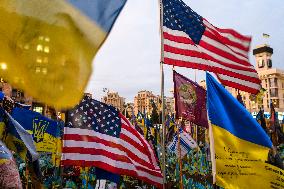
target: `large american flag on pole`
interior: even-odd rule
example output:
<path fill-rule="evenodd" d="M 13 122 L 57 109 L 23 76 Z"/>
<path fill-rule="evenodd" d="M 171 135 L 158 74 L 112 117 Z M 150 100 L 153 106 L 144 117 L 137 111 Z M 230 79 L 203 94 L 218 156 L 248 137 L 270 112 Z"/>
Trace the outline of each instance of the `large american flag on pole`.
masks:
<path fill-rule="evenodd" d="M 261 87 L 257 73 L 253 66 L 249 63 L 248 56 L 251 38 L 240 34 L 234 30 L 230 29 L 221 29 L 214 26 L 205 19 L 196 13 L 181 0 L 162 0 L 163 10 L 163 47 L 164 51 L 163 62 L 166 64 L 203 70 L 209 71 L 215 73 L 222 84 L 251 93 L 256 94 Z"/>
<path fill-rule="evenodd" d="M 64 133 L 62 155 L 62 165 L 93 166 L 103 169 L 116 174 L 133 176 L 158 187 L 161 187 L 163 181 L 161 171 L 158 165 L 156 157 L 153 150 L 145 139 L 135 129 L 123 115 L 113 107 L 92 99 L 89 97 L 85 97 L 75 108 L 68 112 L 68 121 L 64 129 Z"/>

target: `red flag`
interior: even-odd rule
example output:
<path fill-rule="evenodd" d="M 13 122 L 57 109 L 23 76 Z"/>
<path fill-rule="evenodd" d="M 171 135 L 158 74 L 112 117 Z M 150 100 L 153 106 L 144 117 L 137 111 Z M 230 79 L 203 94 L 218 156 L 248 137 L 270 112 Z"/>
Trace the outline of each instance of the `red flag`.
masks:
<path fill-rule="evenodd" d="M 208 127 L 207 115 L 206 106 L 206 90 L 204 89 L 196 83 L 187 78 L 180 74 L 174 71 L 173 73 L 174 87 L 174 91 L 176 110 L 176 115 L 178 118 L 181 117 L 186 120 L 188 120 L 200 126 Z"/>

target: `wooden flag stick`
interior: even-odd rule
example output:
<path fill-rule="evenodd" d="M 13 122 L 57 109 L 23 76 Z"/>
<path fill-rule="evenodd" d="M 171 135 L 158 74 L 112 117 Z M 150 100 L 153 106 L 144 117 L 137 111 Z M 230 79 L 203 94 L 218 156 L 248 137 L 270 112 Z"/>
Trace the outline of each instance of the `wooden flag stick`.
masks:
<path fill-rule="evenodd" d="M 210 148 L 211 161 L 212 165 L 212 169 L 213 183 L 214 185 L 216 182 L 216 166 L 215 153 L 215 149 L 214 140 L 212 126 L 210 120 L 208 119 L 209 132 Z M 209 118 L 208 114 L 207 117 Z"/>
<path fill-rule="evenodd" d="M 86 189 L 88 189 L 89 177 L 89 167 L 86 167 L 88 168 L 84 168 L 88 170 L 84 172 L 86 172 Z"/>
<path fill-rule="evenodd" d="M 180 175 L 180 187 L 178 188 L 183 189 L 183 179 L 182 166 L 182 162 L 181 151 L 180 138 L 180 134 L 179 130 L 180 124 L 178 124 L 178 128 L 177 132 L 178 138 L 178 155 L 180 172 L 179 177 Z"/>
<path fill-rule="evenodd" d="M 26 163 L 25 161 L 26 165 L 25 173 L 26 181 L 26 189 L 30 188 L 28 187 L 29 179 L 29 175 L 28 164 L 28 160 L 26 157 Z"/>

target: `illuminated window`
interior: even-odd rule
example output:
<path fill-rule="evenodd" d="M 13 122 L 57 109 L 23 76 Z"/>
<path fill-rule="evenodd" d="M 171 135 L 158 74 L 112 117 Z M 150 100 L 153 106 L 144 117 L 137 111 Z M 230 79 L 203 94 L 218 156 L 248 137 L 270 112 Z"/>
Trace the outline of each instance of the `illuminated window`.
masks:
<path fill-rule="evenodd" d="M 43 107 L 39 106 L 35 106 L 34 108 L 33 106 L 33 111 L 37 112 L 41 114 L 43 113 Z"/>
<path fill-rule="evenodd" d="M 36 62 L 38 63 L 42 63 L 42 58 L 41 57 L 37 57 Z"/>
<path fill-rule="evenodd" d="M 48 42 L 50 41 L 50 38 L 49 37 L 45 37 L 45 41 Z"/>
<path fill-rule="evenodd" d="M 41 52 L 42 50 L 43 52 L 43 47 L 40 43 L 38 46 L 37 44 L 37 51 Z"/>
<path fill-rule="evenodd" d="M 49 53 L 49 46 L 45 46 L 44 48 L 44 52 L 47 53 Z"/>

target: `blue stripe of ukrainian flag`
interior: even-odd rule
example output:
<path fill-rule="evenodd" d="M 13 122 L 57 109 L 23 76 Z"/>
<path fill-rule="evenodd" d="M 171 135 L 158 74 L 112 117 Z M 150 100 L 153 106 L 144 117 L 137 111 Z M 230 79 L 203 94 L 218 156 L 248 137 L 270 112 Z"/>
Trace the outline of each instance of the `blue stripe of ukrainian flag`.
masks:
<path fill-rule="evenodd" d="M 102 29 L 107 33 L 109 33 L 118 15 L 122 9 L 126 1 L 127 0 L 67 0 L 67 1 L 86 15 L 91 19 Z"/>
<path fill-rule="evenodd" d="M 215 159 L 216 165 L 216 184 L 225 188 L 242 188 L 242 189 L 255 187 L 256 188 L 277 188 L 282 185 L 283 189 L 284 174 L 283 170 L 265 163 L 268 157 L 268 153 L 272 145 L 270 139 L 261 127 L 245 108 L 221 85 L 209 74 L 206 74 L 207 92 L 207 102 L 208 114 L 212 129 L 214 138 Z"/>

